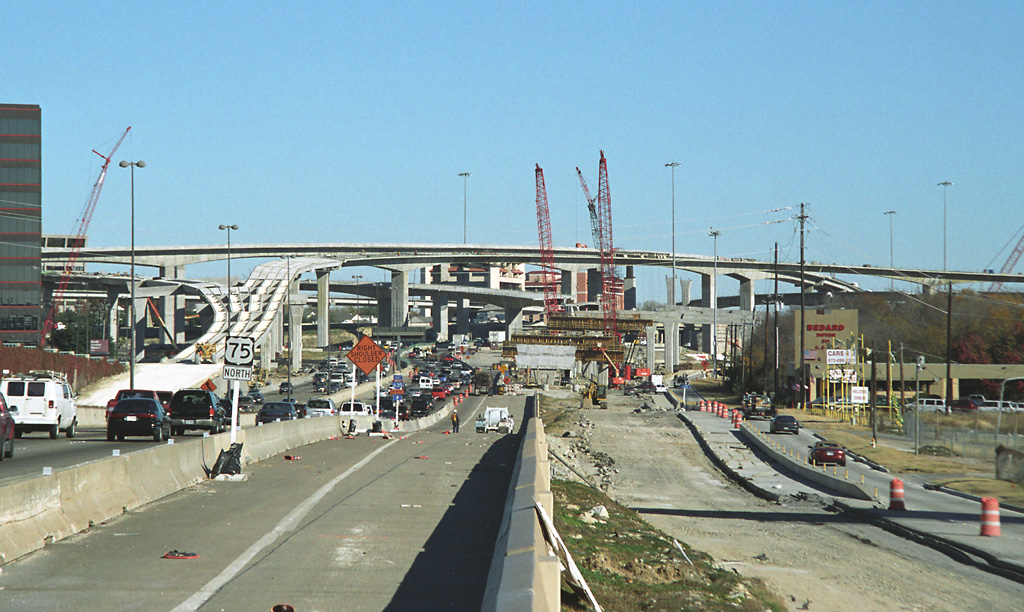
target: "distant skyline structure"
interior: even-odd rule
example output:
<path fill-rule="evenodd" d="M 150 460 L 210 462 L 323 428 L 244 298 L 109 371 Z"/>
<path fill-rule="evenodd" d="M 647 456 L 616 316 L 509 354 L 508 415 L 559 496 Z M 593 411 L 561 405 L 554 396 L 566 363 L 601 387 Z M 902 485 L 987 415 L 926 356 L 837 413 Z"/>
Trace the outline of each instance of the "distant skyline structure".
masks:
<path fill-rule="evenodd" d="M 0 258 L 3 262 L 0 268 L 0 341 L 36 346 L 40 340 L 43 313 L 41 275 L 42 225 L 42 137 L 41 110 L 40 105 L 0 103 Z"/>

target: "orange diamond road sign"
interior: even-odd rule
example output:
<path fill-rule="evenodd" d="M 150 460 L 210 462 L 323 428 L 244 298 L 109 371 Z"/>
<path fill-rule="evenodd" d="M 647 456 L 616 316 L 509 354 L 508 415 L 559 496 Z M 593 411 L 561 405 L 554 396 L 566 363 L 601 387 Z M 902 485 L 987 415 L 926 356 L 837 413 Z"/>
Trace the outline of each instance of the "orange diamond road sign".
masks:
<path fill-rule="evenodd" d="M 368 336 L 364 336 L 351 350 L 347 355 L 348 359 L 365 374 L 372 372 L 377 365 L 386 357 L 387 353 L 382 349 Z"/>

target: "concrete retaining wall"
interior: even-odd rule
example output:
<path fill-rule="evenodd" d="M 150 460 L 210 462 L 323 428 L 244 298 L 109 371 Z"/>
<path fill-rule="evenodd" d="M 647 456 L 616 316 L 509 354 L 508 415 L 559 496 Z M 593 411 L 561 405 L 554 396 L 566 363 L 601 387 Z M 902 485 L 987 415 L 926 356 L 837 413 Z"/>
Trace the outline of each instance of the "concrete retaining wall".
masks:
<path fill-rule="evenodd" d="M 486 612 L 524 611 L 539 612 L 557 612 L 560 607 L 560 565 L 557 557 L 549 555 L 535 504 L 539 501 L 549 516 L 553 516 L 553 498 L 550 488 L 550 469 L 542 421 L 532 417 L 527 423 L 526 431 L 510 485 L 498 539 L 492 559 L 482 609 Z"/>
<path fill-rule="evenodd" d="M 858 499 L 869 500 L 875 499 L 867 486 L 854 481 L 850 481 L 840 476 L 835 476 L 821 467 L 815 467 L 805 461 L 808 454 L 807 448 L 798 450 L 801 460 L 797 461 L 773 446 L 765 435 L 744 423 L 741 427 L 741 431 L 747 439 L 753 442 L 756 446 L 790 471 L 801 477 L 836 491 L 844 495 Z"/>
<path fill-rule="evenodd" d="M 206 468 L 212 467 L 220 451 L 229 447 L 230 433 L 183 441 L 180 437 L 175 443 L 57 470 L 53 474 L 29 478 L 0 487 L 0 566 L 91 526 L 195 484 L 207 478 Z M 239 430 L 235 440 L 243 444 L 242 465 L 255 463 L 291 449 L 339 435 L 347 428 L 350 414 L 275 423 Z M 414 431 L 436 423 L 450 414 L 453 405 L 449 402 L 440 410 L 424 418 L 400 423 L 401 431 Z M 104 408 L 80 409 L 79 415 L 94 427 L 104 425 Z M 241 421 L 251 423 L 254 417 L 249 413 Z"/>

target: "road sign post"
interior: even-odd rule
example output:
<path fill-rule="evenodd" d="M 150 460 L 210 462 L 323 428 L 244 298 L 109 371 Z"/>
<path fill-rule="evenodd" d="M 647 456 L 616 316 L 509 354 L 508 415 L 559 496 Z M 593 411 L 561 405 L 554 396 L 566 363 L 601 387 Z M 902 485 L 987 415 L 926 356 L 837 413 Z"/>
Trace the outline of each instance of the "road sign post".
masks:
<path fill-rule="evenodd" d="M 252 379 L 252 370 L 254 359 L 254 340 L 249 337 L 237 337 L 227 336 L 225 342 L 223 378 L 231 383 L 232 407 L 232 413 L 230 435 L 230 443 L 234 444 L 236 440 L 238 417 L 239 381 L 243 380 L 248 381 Z"/>
<path fill-rule="evenodd" d="M 376 400 L 376 412 L 375 417 L 379 416 L 379 394 L 380 380 L 378 367 L 380 363 L 386 356 L 386 352 L 368 336 L 363 336 L 347 355 L 348 359 L 365 374 L 369 375 L 371 371 L 377 369 L 375 390 Z M 354 386 L 353 388 L 353 399 L 354 397 Z"/>

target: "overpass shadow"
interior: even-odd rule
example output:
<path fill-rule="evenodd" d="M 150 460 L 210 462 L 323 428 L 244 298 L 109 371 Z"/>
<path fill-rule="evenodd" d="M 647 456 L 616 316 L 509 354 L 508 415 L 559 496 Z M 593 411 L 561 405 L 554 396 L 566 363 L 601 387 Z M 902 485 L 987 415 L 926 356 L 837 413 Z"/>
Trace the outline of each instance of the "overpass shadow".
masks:
<path fill-rule="evenodd" d="M 529 398 L 525 413 L 517 431 L 494 442 L 471 471 L 446 512 L 414 561 L 385 610 L 389 612 L 452 610 L 481 610 L 492 555 L 498 536 L 512 474 L 527 422 L 532 412 Z M 466 431 L 471 431 L 472 423 L 468 422 Z"/>

